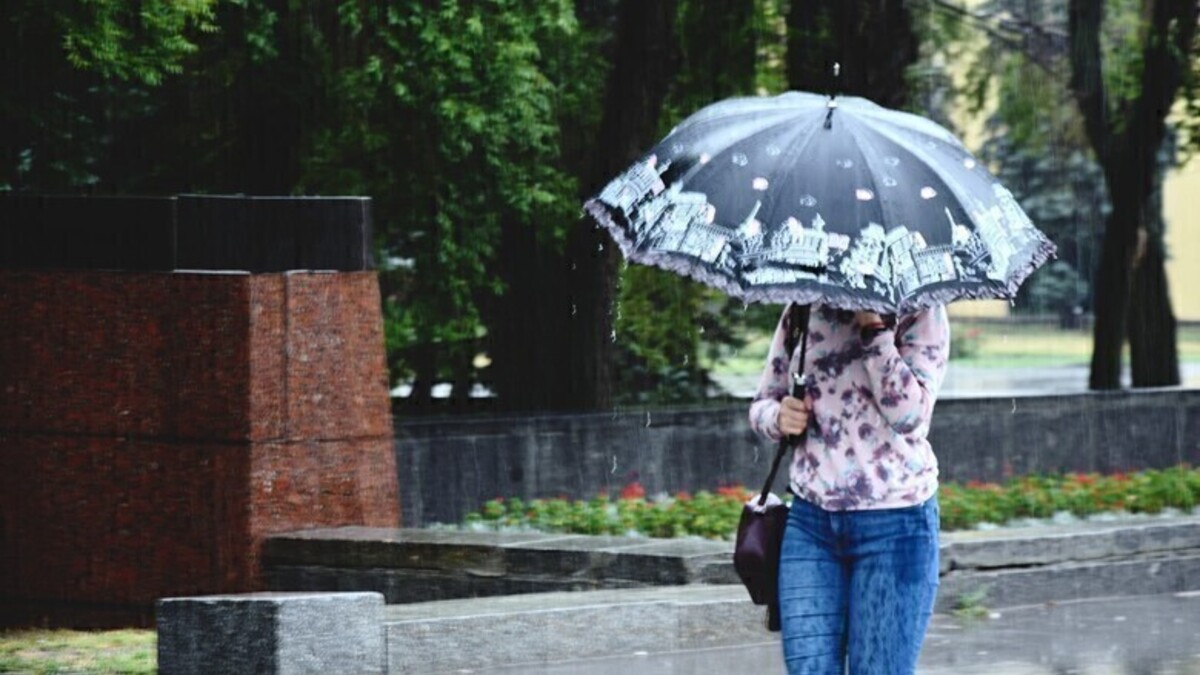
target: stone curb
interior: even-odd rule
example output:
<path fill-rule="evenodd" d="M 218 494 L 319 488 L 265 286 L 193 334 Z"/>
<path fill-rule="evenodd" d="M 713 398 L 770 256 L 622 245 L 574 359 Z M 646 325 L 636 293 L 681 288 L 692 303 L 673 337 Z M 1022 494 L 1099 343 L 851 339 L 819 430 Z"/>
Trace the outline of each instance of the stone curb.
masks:
<path fill-rule="evenodd" d="M 433 600 L 528 593 L 693 584 L 736 584 L 738 580 L 732 566 L 730 542 L 563 535 L 412 530 L 358 527 L 311 530 L 272 537 L 265 545 L 264 566 L 269 587 L 276 590 L 378 591 L 392 604 Z M 1161 554 L 1200 555 L 1200 518 L 1187 517 L 1140 523 L 1090 523 L 1066 526 L 944 533 L 941 553 L 943 599 L 1002 583 L 1041 584 L 1036 579 L 1060 576 L 1086 563 L 1127 565 L 1139 558 Z M 1135 574 L 1126 579 L 1131 593 L 1160 592 L 1145 576 Z M 1078 593 L 1112 594 L 1110 589 L 1083 584 L 1072 598 L 1087 597 Z M 1012 597 L 1033 597 L 1030 590 Z M 1040 585 L 1048 593 L 1052 585 Z"/>
<path fill-rule="evenodd" d="M 390 606 L 384 612 L 389 671 L 392 675 L 449 672 L 645 652 L 649 653 L 768 642 L 777 638 L 762 627 L 763 608 L 752 605 L 741 586 L 682 586 L 579 593 L 553 593 Z"/>

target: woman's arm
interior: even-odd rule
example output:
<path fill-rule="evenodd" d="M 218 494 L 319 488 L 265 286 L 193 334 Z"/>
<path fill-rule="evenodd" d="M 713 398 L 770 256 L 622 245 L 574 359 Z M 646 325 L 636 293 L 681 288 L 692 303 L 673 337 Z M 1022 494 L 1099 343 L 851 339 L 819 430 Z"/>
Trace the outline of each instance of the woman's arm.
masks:
<path fill-rule="evenodd" d="M 785 307 L 770 345 L 765 366 L 755 396 L 749 411 L 749 420 L 751 428 L 758 434 L 772 441 L 778 441 L 781 437 L 778 420 L 781 401 L 789 392 L 788 372 L 791 358 L 786 354 L 785 337 L 789 329 L 789 310 Z"/>
<path fill-rule="evenodd" d="M 945 306 L 938 306 L 920 312 L 900 321 L 894 332 L 889 329 L 864 331 L 864 358 L 867 374 L 880 411 L 893 430 L 901 434 L 907 434 L 929 423 L 939 389 L 943 380 L 949 355 L 950 330 Z"/>

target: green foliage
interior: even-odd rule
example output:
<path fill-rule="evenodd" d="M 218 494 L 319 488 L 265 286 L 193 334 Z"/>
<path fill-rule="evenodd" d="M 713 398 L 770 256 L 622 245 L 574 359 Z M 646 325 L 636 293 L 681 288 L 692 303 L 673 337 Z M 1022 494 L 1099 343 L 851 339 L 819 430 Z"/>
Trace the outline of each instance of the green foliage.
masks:
<path fill-rule="evenodd" d="M 526 502 L 519 499 L 495 499 L 487 502 L 479 512 L 467 515 L 467 525 L 493 529 L 511 528 L 593 535 L 622 535 L 632 533 L 664 538 L 694 536 L 715 539 L 730 538 L 744 503 L 750 495 L 739 487 L 721 488 L 714 492 L 700 491 L 693 495 L 683 492 L 654 500 L 647 500 L 640 484 L 634 483 L 625 487 L 619 495 L 601 494 L 590 500 L 536 499 Z"/>
<path fill-rule="evenodd" d="M 1087 294 L 1088 284 L 1070 264 L 1060 260 L 1052 263 L 1032 278 L 1024 292 L 1027 293 L 1029 307 L 1032 311 L 1042 313 L 1058 313 L 1069 312 L 1081 304 Z"/>
<path fill-rule="evenodd" d="M 577 180 L 560 169 L 560 121 L 587 98 L 581 87 L 595 82 L 584 76 L 580 85 L 566 79 L 584 64 L 562 53 L 579 32 L 570 1 L 458 0 L 433 4 L 413 1 L 368 5 L 349 0 L 338 5 L 340 23 L 367 56 L 337 71 L 335 88 L 344 124 L 320 130 L 301 188 L 373 194 L 381 242 L 388 255 L 415 261 L 410 270 L 395 269 L 391 287 L 406 289 L 394 297 L 389 316 L 409 329 L 388 331 L 392 347 L 401 350 L 420 344 L 460 342 L 476 338 L 483 329 L 478 304 L 496 300 L 504 291 L 504 282 L 491 272 L 502 227 L 533 227 L 558 240 L 577 212 Z"/>
<path fill-rule="evenodd" d="M 1200 471 L 1186 466 L 1162 470 L 1149 470 L 1131 474 L 1117 473 L 1110 475 L 1088 474 L 1067 474 L 1060 476 L 1031 476 L 1011 480 L 1004 484 L 970 482 L 963 486 L 944 484 L 939 491 L 943 529 L 965 529 L 982 522 L 1001 524 L 1017 518 L 1047 518 L 1059 512 L 1067 512 L 1080 517 L 1121 510 L 1133 513 L 1158 513 L 1167 508 L 1190 510 L 1200 501 Z"/>
<path fill-rule="evenodd" d="M 150 92 L 168 77 L 182 72 L 185 59 L 197 51 L 196 34 L 212 31 L 216 0 L 146 0 L 135 4 L 119 0 L 65 1 L 19 0 L 6 4 L 0 23 L 0 53 L 7 67 L 0 76 L 0 114 L 6 122 L 0 129 L 0 190 L 33 188 L 50 191 L 94 186 L 101 181 L 98 169 L 113 146 L 112 129 L 147 116 Z"/>
<path fill-rule="evenodd" d="M 938 495 L 943 531 L 970 529 L 981 523 L 1003 524 L 1018 518 L 1048 518 L 1063 511 L 1081 517 L 1107 512 L 1158 513 L 1167 508 L 1191 510 L 1200 502 L 1200 471 L 1185 465 L 1169 469 L 1107 475 L 1074 473 L 1016 478 L 1003 484 L 972 482 L 964 484 L 942 483 Z M 732 539 L 744 504 L 752 494 L 740 486 L 721 487 L 714 492 L 680 493 L 648 500 L 639 483 L 631 483 L 614 496 L 604 492 L 591 500 L 545 499 L 523 500 L 497 498 L 486 503 L 480 511 L 466 516 L 466 525 L 488 529 L 530 529 L 540 531 L 600 535 L 638 534 L 656 537 L 696 536 L 714 539 Z"/>
<path fill-rule="evenodd" d="M 951 322 L 950 356 L 951 360 L 965 359 L 972 358 L 978 355 L 982 345 L 983 337 L 982 330 L 973 326 L 965 326 Z"/>
<path fill-rule="evenodd" d="M 986 605 L 987 594 L 985 590 L 976 590 L 964 593 L 956 599 L 952 612 L 955 617 L 969 621 L 983 619 L 989 615 L 989 611 Z"/>
<path fill-rule="evenodd" d="M 198 48 L 188 34 L 191 29 L 211 32 L 217 28 L 213 23 L 216 0 L 143 0 L 135 4 L 122 0 L 92 0 L 85 2 L 51 0 L 20 3 L 6 19 L 15 24 L 36 23 L 49 19 L 61 39 L 58 43 L 67 62 L 79 69 L 97 73 L 100 77 L 139 82 L 149 85 L 159 85 L 165 76 L 182 72 L 182 60 Z"/>

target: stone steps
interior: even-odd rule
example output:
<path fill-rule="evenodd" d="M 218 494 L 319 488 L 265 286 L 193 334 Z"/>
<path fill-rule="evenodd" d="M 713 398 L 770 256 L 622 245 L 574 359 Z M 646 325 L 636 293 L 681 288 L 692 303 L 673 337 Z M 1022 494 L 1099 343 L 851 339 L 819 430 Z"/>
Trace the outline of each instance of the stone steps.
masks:
<path fill-rule="evenodd" d="M 762 627 L 763 608 L 752 606 L 741 586 L 688 585 L 684 586 L 563 593 L 550 593 L 387 606 L 383 612 L 389 674 L 412 673 L 479 672 L 491 668 L 524 664 L 542 664 L 618 655 L 648 654 L 767 642 L 777 639 Z"/>
<path fill-rule="evenodd" d="M 702 584 L 736 584 L 730 542 L 565 535 L 441 531 L 354 527 L 303 531 L 269 538 L 264 549 L 264 568 L 270 589 L 284 591 L 374 591 L 382 593 L 389 604 L 520 594 Z M 1159 593 L 1200 588 L 1200 517 L 1183 517 L 1148 521 L 945 533 L 942 538 L 940 610 L 952 609 L 964 595 L 983 593 L 983 603 L 1005 606 L 1109 595 Z"/>

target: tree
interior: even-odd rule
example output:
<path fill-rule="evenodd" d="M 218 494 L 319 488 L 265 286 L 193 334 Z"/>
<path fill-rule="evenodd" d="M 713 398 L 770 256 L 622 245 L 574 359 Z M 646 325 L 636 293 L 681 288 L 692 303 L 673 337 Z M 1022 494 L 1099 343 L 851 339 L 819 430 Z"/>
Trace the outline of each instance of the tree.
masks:
<path fill-rule="evenodd" d="M 629 265 L 622 268 L 614 324 L 615 402 L 672 403 L 704 401 L 712 384 L 701 358 L 702 344 L 712 349 L 719 345 L 737 346 L 740 342 L 734 326 L 744 304 L 730 299 L 722 293 L 673 273 L 640 265 Z M 759 18 L 756 0 L 685 0 L 679 3 L 678 18 L 679 68 L 668 95 L 657 134 L 661 136 L 687 116 L 709 104 L 733 96 L 752 94 L 755 88 Z"/>
<path fill-rule="evenodd" d="M 214 0 L 144 0 L 136 5 L 120 0 L 100 0 L 84 3 L 55 0 L 18 0 L 6 4 L 0 23 L 0 55 L 5 65 L 0 85 L 5 94 L 0 100 L 0 190 L 47 190 L 92 189 L 100 182 L 104 162 L 114 142 L 112 131 L 125 122 L 144 120 L 148 113 L 147 97 L 163 82 L 180 73 L 187 58 L 197 51 L 196 34 L 214 31 Z"/>
<path fill-rule="evenodd" d="M 1113 208 L 1106 221 L 1101 258 L 1095 281 L 1095 331 L 1090 383 L 1092 389 L 1114 389 L 1120 386 L 1121 350 L 1126 334 L 1130 342 L 1133 386 L 1169 386 L 1180 382 L 1176 342 L 1176 328 L 1167 288 L 1161 218 L 1156 216 L 1154 197 L 1160 176 L 1157 158 L 1167 136 L 1166 118 L 1189 73 L 1200 10 L 1198 3 L 1144 0 L 1131 26 L 1120 26 L 1106 20 L 1106 0 L 1069 0 L 1071 86 L 1084 121 L 1084 128 L 1102 169 Z M 1123 49 L 1108 51 L 1107 65 L 1102 44 L 1107 40 L 1121 40 Z"/>
<path fill-rule="evenodd" d="M 884 107 L 903 108 L 909 101 L 908 70 L 919 58 L 919 41 L 913 25 L 911 12 L 905 0 L 814 0 L 805 2 L 793 1 L 787 16 L 788 28 L 787 70 L 790 88 L 867 97 Z M 835 80 L 832 65 L 840 63 L 840 73 Z"/>

